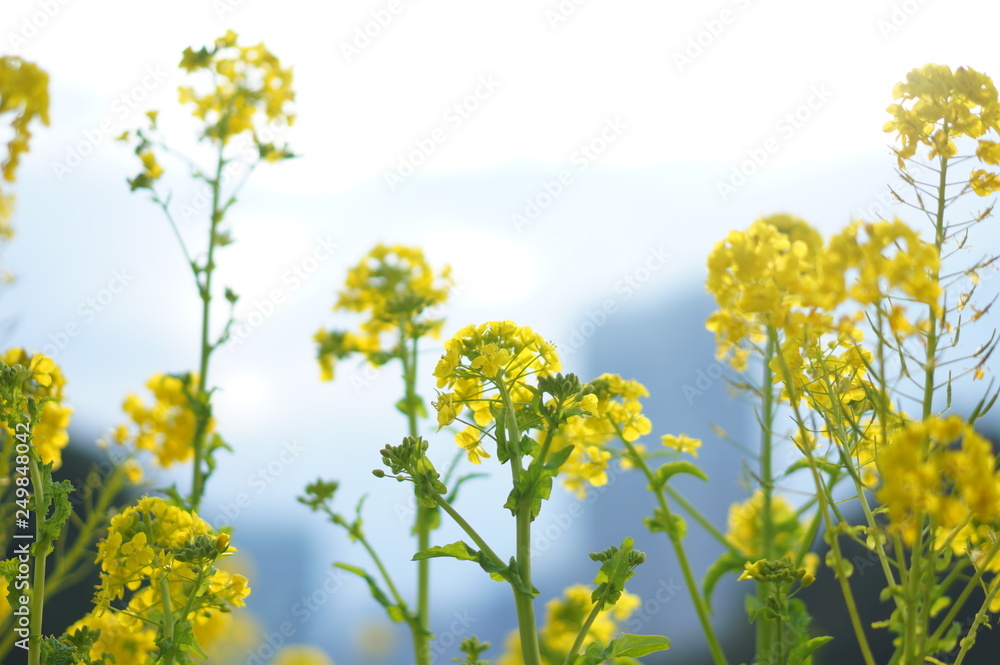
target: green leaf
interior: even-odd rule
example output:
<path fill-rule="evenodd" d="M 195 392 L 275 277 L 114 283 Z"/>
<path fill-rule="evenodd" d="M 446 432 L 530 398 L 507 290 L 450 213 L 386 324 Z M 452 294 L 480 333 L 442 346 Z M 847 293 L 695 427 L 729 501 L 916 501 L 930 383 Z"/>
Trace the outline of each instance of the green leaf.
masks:
<path fill-rule="evenodd" d="M 668 514 L 658 507 L 654 510 L 654 516 L 650 518 L 644 518 L 644 523 L 652 533 L 659 532 L 665 532 L 672 538 L 683 540 L 686 535 L 686 523 L 682 516 L 675 514 Z"/>
<path fill-rule="evenodd" d="M 711 595 L 718 581 L 726 574 L 737 570 L 742 571 L 748 559 L 727 551 L 722 554 L 709 568 L 706 572 L 702 583 L 703 595 L 710 610 L 711 610 Z"/>
<path fill-rule="evenodd" d="M 332 565 L 337 568 L 350 572 L 364 579 L 368 584 L 371 596 L 374 600 L 385 608 L 391 620 L 395 622 L 403 622 L 406 618 L 406 613 L 404 609 L 398 605 L 391 602 L 387 595 L 382 591 L 374 577 L 362 568 L 338 562 Z"/>
<path fill-rule="evenodd" d="M 622 634 L 605 646 L 595 642 L 590 643 L 584 653 L 573 660 L 573 665 L 598 665 L 611 658 L 636 658 L 660 651 L 670 649 L 670 640 L 664 636 Z"/>
<path fill-rule="evenodd" d="M 520 474 L 503 507 L 508 508 L 515 517 L 518 513 L 523 500 L 530 495 L 531 505 L 531 522 L 535 519 L 540 512 L 542 501 L 550 497 L 552 486 L 552 478 L 557 475 L 558 470 L 551 468 L 536 461 L 532 461 L 528 468 Z"/>
<path fill-rule="evenodd" d="M 519 591 L 534 597 L 540 593 L 537 589 L 527 587 L 521 578 L 514 557 L 511 558 L 509 565 L 503 566 L 493 561 L 483 552 L 476 550 L 463 541 L 459 541 L 448 545 L 431 547 L 414 555 L 412 560 L 418 560 L 439 557 L 449 557 L 461 560 L 475 561 L 496 581 L 506 581 Z"/>
<path fill-rule="evenodd" d="M 575 447 L 571 445 L 563 448 L 556 452 L 551 454 L 549 460 L 545 465 L 550 470 L 558 471 L 572 453 Z"/>
<path fill-rule="evenodd" d="M 833 639 L 830 635 L 812 638 L 791 648 L 787 661 L 788 665 L 806 665 L 811 654 L 818 648 Z"/>
<path fill-rule="evenodd" d="M 814 458 L 813 462 L 818 469 L 826 473 L 837 473 L 843 469 L 842 465 L 833 463 L 823 459 Z M 788 475 L 798 470 L 811 468 L 809 460 L 805 457 L 801 457 L 786 469 L 785 475 Z"/>
<path fill-rule="evenodd" d="M 651 483 L 651 490 L 656 491 L 668 482 L 670 478 L 677 474 L 686 474 L 695 476 L 706 482 L 709 480 L 708 476 L 696 465 L 688 461 L 675 461 L 666 463 L 658 468 Z"/>
<path fill-rule="evenodd" d="M 411 560 L 419 560 L 440 557 L 450 557 L 462 560 L 479 561 L 481 552 L 472 548 L 462 540 L 457 542 L 443 546 L 433 546 L 414 555 Z"/>

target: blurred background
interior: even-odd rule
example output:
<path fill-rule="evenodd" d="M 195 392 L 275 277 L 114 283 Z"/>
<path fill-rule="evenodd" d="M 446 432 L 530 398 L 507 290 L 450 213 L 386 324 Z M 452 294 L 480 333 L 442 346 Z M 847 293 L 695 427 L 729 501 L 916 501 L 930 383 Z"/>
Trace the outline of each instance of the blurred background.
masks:
<path fill-rule="evenodd" d="M 716 240 L 764 215 L 785 211 L 803 217 L 828 235 L 855 218 L 901 214 L 886 186 L 898 185 L 884 124 L 893 84 L 926 62 L 971 67 L 997 77 L 996 27 L 1000 8 L 978 2 L 850 1 L 832 4 L 739 0 L 678 5 L 650 0 L 507 2 L 502 5 L 440 0 L 380 0 L 322 5 L 301 0 L 176 0 L 168 4 L 115 0 L 5 0 L 0 11 L 0 51 L 34 61 L 51 75 L 51 127 L 38 128 L 16 184 L 15 238 L 2 259 L 18 281 L 4 291 L 5 343 L 48 353 L 64 368 L 73 415 L 73 446 L 84 454 L 123 417 L 120 402 L 155 373 L 195 370 L 199 337 L 199 298 L 178 244 L 161 212 L 124 182 L 140 170 L 133 153 L 113 137 L 144 124 L 144 111 L 160 109 L 160 127 L 175 146 L 192 152 L 196 125 L 177 100 L 180 55 L 234 29 L 243 43 L 264 42 L 295 74 L 297 120 L 274 133 L 302 158 L 258 169 L 227 218 L 236 243 L 218 253 L 218 281 L 239 293 L 240 338 L 212 358 L 218 429 L 233 448 L 209 486 L 203 516 L 216 526 L 230 523 L 253 589 L 248 605 L 257 622 L 231 662 L 268 663 L 277 642 L 318 644 L 339 663 L 407 663 L 408 637 L 371 601 L 364 583 L 333 571 L 332 560 L 368 565 L 361 549 L 294 500 L 317 477 L 341 480 L 338 504 L 345 513 L 366 493 L 366 527 L 396 578 L 412 581 L 411 502 L 406 487 L 371 477 L 381 447 L 402 438 L 406 422 L 391 406 L 402 394 L 397 368 L 341 364 L 334 383 L 320 383 L 312 336 L 319 327 L 350 327 L 355 321 L 329 311 L 347 270 L 377 242 L 420 245 L 434 265 L 452 264 L 457 284 L 444 335 L 470 323 L 506 318 L 531 327 L 557 343 L 565 368 L 589 379 L 610 371 L 645 383 L 654 436 L 682 432 L 705 440 L 700 459 L 713 483 L 679 485 L 720 524 L 732 503 L 746 497 L 744 453 L 711 433 L 713 423 L 753 449 L 755 422 L 747 404 L 728 395 L 704 322 L 713 306 L 703 287 L 705 258 Z M 577 510 L 570 495 L 558 490 L 536 523 L 536 577 L 543 601 L 596 573 L 586 554 L 633 536 L 649 555 L 632 588 L 648 599 L 635 632 L 665 633 L 675 643 L 662 662 L 694 662 L 702 641 L 666 539 L 643 534 L 653 501 L 636 475 L 618 471 Z M 436 663 L 451 660 L 462 637 L 474 633 L 499 645 L 515 623 L 510 593 L 469 564 L 443 560 L 434 564 Z M 512 550 L 513 528 L 504 509 L 506 470 L 466 486 L 460 508 L 498 550 Z M 716 591 L 721 632 L 746 633 L 741 589 L 733 582 Z M 198 200 L 182 163 L 164 159 L 165 184 L 180 202 Z M 689 545 L 698 576 L 719 552 L 692 525 Z M 1000 251 L 995 219 L 976 229 L 971 256 Z M 421 393 L 430 400 L 439 349 L 427 346 L 421 362 Z M 987 317 L 961 339 L 966 353 L 983 341 L 996 318 Z M 986 382 L 956 388 L 956 410 L 970 409 Z M 181 232 L 197 252 L 206 220 L 181 222 Z M 455 450 L 449 434 L 432 437 L 435 459 L 448 461 Z M 186 471 L 158 476 L 150 487 L 189 482 Z M 984 297 L 999 291 L 994 273 L 984 276 Z M 452 542 L 459 533 L 445 525 L 433 541 Z"/>

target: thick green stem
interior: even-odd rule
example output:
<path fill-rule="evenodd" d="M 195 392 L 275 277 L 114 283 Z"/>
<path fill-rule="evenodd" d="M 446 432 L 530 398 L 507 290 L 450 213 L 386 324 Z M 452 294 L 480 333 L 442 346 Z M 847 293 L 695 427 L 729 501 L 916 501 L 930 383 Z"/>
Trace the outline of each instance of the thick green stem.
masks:
<path fill-rule="evenodd" d="M 42 620 L 44 611 L 47 547 L 40 547 L 33 556 L 32 587 L 30 601 L 28 665 L 40 665 L 41 661 Z M 47 517 L 45 513 L 47 505 L 44 492 L 43 480 L 35 454 L 30 454 L 29 459 L 30 473 L 33 485 L 36 527 L 36 543 L 41 542 L 43 538 L 42 530 Z"/>
<path fill-rule="evenodd" d="M 417 604 L 416 619 L 417 625 L 413 627 L 413 640 L 417 665 L 430 665 L 431 658 L 429 638 L 430 630 L 430 559 L 420 559 L 417 563 Z M 406 411 L 410 437 L 418 437 L 416 381 L 417 369 L 417 338 L 407 339 L 407 321 L 400 321 L 400 353 L 403 369 Z M 415 530 L 417 537 L 417 548 L 419 552 L 427 550 L 430 546 L 431 509 L 418 500 L 416 513 Z"/>
<path fill-rule="evenodd" d="M 769 333 L 763 361 L 762 394 L 760 465 L 759 470 L 763 502 L 761 521 L 762 556 L 767 559 L 774 559 L 774 527 L 772 510 L 773 478 L 773 466 L 772 462 L 774 407 L 773 371 L 769 364 L 775 354 L 777 345 L 776 334 L 772 327 Z M 773 657 L 772 638 L 774 632 L 773 621 L 761 615 L 756 622 L 756 650 L 758 662 L 764 662 L 764 658 Z M 766 583 L 757 583 L 757 595 L 760 602 L 765 602 L 768 592 Z"/>

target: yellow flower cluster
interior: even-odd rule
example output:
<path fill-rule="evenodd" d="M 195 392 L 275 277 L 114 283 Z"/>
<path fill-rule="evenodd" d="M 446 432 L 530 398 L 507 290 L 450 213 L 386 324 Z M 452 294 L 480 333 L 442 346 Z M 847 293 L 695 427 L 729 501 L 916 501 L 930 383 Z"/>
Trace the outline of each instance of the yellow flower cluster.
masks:
<path fill-rule="evenodd" d="M 549 601 L 546 606 L 546 622 L 539 632 L 542 662 L 548 665 L 558 665 L 563 663 L 577 635 L 594 606 L 591 596 L 591 589 L 583 585 L 575 585 L 565 589 L 563 597 Z M 641 605 L 640 597 L 624 591 L 614 607 L 602 610 L 592 624 L 584 642 L 584 647 L 592 641 L 608 644 L 620 630 L 619 625 L 630 617 Z M 506 641 L 505 652 L 497 661 L 497 665 L 524 665 L 518 632 L 512 632 Z"/>
<path fill-rule="evenodd" d="M 318 355 L 322 380 L 332 380 L 335 361 L 352 353 L 363 353 L 373 364 L 380 365 L 390 358 L 391 350 L 383 348 L 381 337 L 384 333 L 401 330 L 406 340 L 425 335 L 438 336 L 444 320 L 425 320 L 424 316 L 447 301 L 452 283 L 451 270 L 448 265 L 439 273 L 433 270 L 419 248 L 399 245 L 391 246 L 379 244 L 348 272 L 346 283 L 333 309 L 367 314 L 358 333 L 320 329 L 313 338 L 319 345 Z"/>
<path fill-rule="evenodd" d="M 231 138 L 248 131 L 254 133 L 255 139 L 260 128 L 255 123 L 255 117 L 262 113 L 268 121 L 291 124 L 295 118 L 286 109 L 286 105 L 294 100 L 291 68 L 282 68 L 279 61 L 262 43 L 252 46 L 238 46 L 236 33 L 231 30 L 216 41 L 212 49 L 205 48 L 195 51 L 189 47 L 184 52 L 180 67 L 190 73 L 205 70 L 212 75 L 213 86 L 201 95 L 192 86 L 179 87 L 180 102 L 194 104 L 193 114 L 208 124 L 205 135 L 226 145 Z M 291 155 L 270 145 L 259 145 L 262 158 L 275 161 Z"/>
<path fill-rule="evenodd" d="M 929 524 L 932 533 L 949 532 L 963 525 L 968 517 L 972 516 L 972 528 L 965 532 L 969 536 L 957 539 L 962 550 L 988 547 L 990 541 L 982 539 L 975 527 L 981 524 L 993 525 L 1000 517 L 1000 474 L 997 470 L 997 459 L 990 442 L 976 432 L 974 428 L 956 414 L 945 417 L 932 416 L 923 421 L 910 422 L 893 433 L 888 443 L 879 450 L 876 462 L 882 483 L 875 496 L 887 509 L 890 520 L 890 529 L 900 534 L 907 545 L 915 543 L 921 530 Z"/>
<path fill-rule="evenodd" d="M 54 469 L 58 469 L 62 463 L 62 451 L 69 442 L 68 428 L 72 412 L 71 408 L 63 404 L 63 392 L 66 382 L 61 370 L 50 357 L 40 354 L 29 354 L 24 348 L 13 348 L 5 352 L 2 359 L 4 364 L 8 366 L 18 364 L 29 369 L 31 376 L 20 389 L 22 397 L 32 396 L 43 403 L 40 420 L 33 430 L 33 442 L 44 464 L 52 464 Z M 5 424 L 9 436 L 13 436 L 13 430 L 9 424 Z M 6 405 L 22 409 L 27 408 L 23 405 Z"/>
<path fill-rule="evenodd" d="M 706 327 L 716 335 L 718 358 L 728 358 L 736 369 L 743 370 L 751 348 L 767 339 L 768 329 L 783 332 L 779 358 L 771 362 L 776 381 L 786 383 L 784 397 L 790 398 L 783 366 L 790 370 L 797 400 L 804 393 L 829 406 L 831 386 L 848 402 L 862 398 L 864 369 L 869 357 L 860 349 L 861 333 L 855 326 L 861 313 L 847 314 L 837 308 L 851 300 L 858 306 L 874 305 L 884 312 L 891 329 L 899 337 L 917 334 L 926 326 L 925 320 L 908 321 L 908 310 L 899 302 L 925 306 L 937 314 L 941 313 L 941 290 L 938 278 L 940 263 L 938 250 L 897 219 L 872 223 L 854 222 L 824 245 L 821 236 L 803 221 L 783 214 L 756 220 L 746 232 L 735 231 L 715 246 L 709 258 L 707 287 L 721 307 L 708 318 Z M 823 340 L 828 334 L 836 337 L 825 350 Z"/>
<path fill-rule="evenodd" d="M 440 393 L 434 405 L 437 410 L 439 427 L 443 427 L 453 422 L 465 407 L 471 409 L 474 422 L 481 429 L 494 422 L 493 408 L 504 406 L 500 390 L 507 392 L 516 412 L 530 403 L 533 396 L 528 381 L 533 375 L 548 376 L 559 371 L 561 367 L 555 348 L 529 327 L 521 327 L 511 321 L 495 321 L 466 327 L 445 343 L 445 351 L 434 371 L 438 388 L 448 388 L 450 392 Z M 486 452 L 472 447 L 471 437 L 478 439 L 477 428 L 461 432 L 455 441 L 470 453 L 469 458 L 475 463 Z"/>
<path fill-rule="evenodd" d="M 109 627 L 105 646 L 126 658 L 135 657 L 141 663 L 142 652 L 149 647 L 149 631 L 155 627 L 162 613 L 167 592 L 171 608 L 187 608 L 187 615 L 177 618 L 191 623 L 197 637 L 209 640 L 220 631 L 214 622 L 225 620 L 214 616 L 244 605 L 250 590 L 245 577 L 216 568 L 216 559 L 234 550 L 228 547 L 229 536 L 216 534 L 206 522 L 193 513 L 157 497 L 144 497 L 111 519 L 106 537 L 99 543 L 97 561 L 101 570 L 101 584 L 98 588 L 94 613 L 82 621 L 94 627 Z M 127 589 L 131 593 L 124 611 L 112 611 L 111 603 L 124 597 Z M 96 645 L 93 654 L 100 655 Z"/>
<path fill-rule="evenodd" d="M 733 504 L 729 511 L 726 538 L 747 560 L 757 560 L 765 555 L 765 549 L 763 521 L 764 494 L 762 489 L 757 489 L 752 496 L 743 502 Z M 773 495 L 771 501 L 771 518 L 774 531 L 772 539 L 772 551 L 775 557 L 794 556 L 801 534 L 802 529 L 794 508 L 779 495 Z"/>
<path fill-rule="evenodd" d="M 48 108 L 49 104 L 48 84 L 49 80 L 48 74 L 33 64 L 13 56 L 0 57 L 0 114 L 13 113 L 14 117 L 11 123 L 14 134 L 7 144 L 7 155 L 2 165 L 3 176 L 6 181 L 14 182 L 21 155 L 28 151 L 31 134 L 29 126 L 33 120 L 38 119 L 45 125 L 49 124 Z"/>
<path fill-rule="evenodd" d="M 930 158 L 948 159 L 959 153 L 954 140 L 962 136 L 978 140 L 991 130 L 998 131 L 1000 120 L 1000 104 L 996 87 L 988 76 L 974 70 L 961 67 L 956 70 L 944 65 L 929 64 L 908 73 L 905 82 L 897 83 L 893 90 L 893 98 L 898 101 L 886 109 L 894 117 L 884 125 L 884 131 L 897 133 L 902 146 L 897 153 L 900 168 L 905 168 L 904 160 L 913 157 L 920 145 L 928 146 Z M 977 194 L 984 196 L 1000 188 L 996 174 L 980 170 L 972 173 L 971 182 Z M 976 156 L 987 164 L 997 165 L 997 143 L 980 139 Z"/>
<path fill-rule="evenodd" d="M 631 443 L 652 431 L 651 421 L 642 413 L 640 398 L 649 396 L 648 389 L 636 380 L 626 380 L 616 374 L 605 374 L 587 384 L 587 392 L 580 406 L 588 413 L 569 418 L 559 429 L 553 439 L 553 450 L 559 450 L 573 444 L 574 449 L 560 472 L 565 487 L 583 499 L 588 486 L 600 487 L 608 482 L 607 469 L 612 454 L 607 448 L 608 444 L 620 437 Z"/>
<path fill-rule="evenodd" d="M 193 443 L 196 427 L 196 416 L 192 408 L 189 393 L 197 388 L 198 375 L 188 375 L 184 377 L 156 374 L 147 381 L 146 386 L 153 394 L 156 403 L 148 408 L 137 394 L 127 395 L 122 408 L 131 419 L 132 428 L 124 424 L 115 429 L 114 438 L 117 443 L 122 444 L 128 441 L 133 441 L 137 449 L 150 451 L 154 453 L 160 466 L 166 468 L 176 462 L 185 462 L 193 456 Z M 214 427 L 214 421 L 209 419 L 206 432 L 211 433 Z"/>

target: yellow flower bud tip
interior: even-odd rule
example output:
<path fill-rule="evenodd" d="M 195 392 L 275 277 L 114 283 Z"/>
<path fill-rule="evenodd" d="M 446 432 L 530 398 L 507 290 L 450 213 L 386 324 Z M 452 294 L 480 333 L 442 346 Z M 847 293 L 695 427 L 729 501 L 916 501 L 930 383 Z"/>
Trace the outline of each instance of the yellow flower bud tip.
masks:
<path fill-rule="evenodd" d="M 218 537 L 216 541 L 216 548 L 220 554 L 225 553 L 229 549 L 230 539 L 230 535 L 227 533 L 221 533 Z"/>
<path fill-rule="evenodd" d="M 802 587 L 807 587 L 811 585 L 816 579 L 814 574 L 807 572 L 802 577 L 800 581 Z"/>

